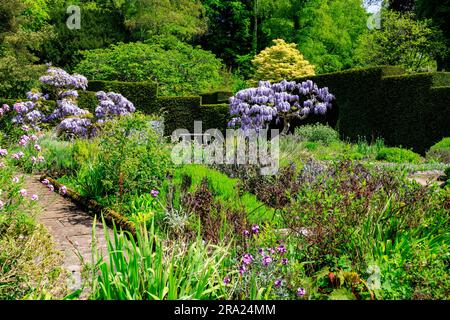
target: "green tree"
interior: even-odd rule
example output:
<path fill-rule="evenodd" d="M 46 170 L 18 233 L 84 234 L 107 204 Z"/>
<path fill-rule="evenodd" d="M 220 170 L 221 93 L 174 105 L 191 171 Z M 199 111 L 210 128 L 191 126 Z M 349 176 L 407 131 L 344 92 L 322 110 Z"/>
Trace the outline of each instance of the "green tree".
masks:
<path fill-rule="evenodd" d="M 148 43 L 133 43 L 112 45 L 109 49 L 99 49 L 83 52 L 84 59 L 78 65 L 75 70 L 93 80 L 147 81 L 157 79 L 159 86 L 159 94 L 167 96 L 187 95 L 198 94 L 202 92 L 217 89 L 221 86 L 222 82 L 221 72 L 223 67 L 222 62 L 209 52 L 182 42 L 173 37 L 160 37 L 151 39 Z"/>
<path fill-rule="evenodd" d="M 16 98 L 23 97 L 27 91 L 36 85 L 39 76 L 43 70 L 44 66 L 38 64 L 38 58 L 34 55 L 40 48 L 43 41 L 51 35 L 51 28 L 41 21 L 38 23 L 33 20 L 36 16 L 29 13 L 37 8 L 30 6 L 30 1 L 25 2 L 21 0 L 0 0 L 0 97 L 7 98 Z"/>
<path fill-rule="evenodd" d="M 447 49 L 446 54 L 437 57 L 437 66 L 438 70 L 443 71 L 450 71 L 450 50 L 448 49 L 450 46 L 450 0 L 416 0 L 416 12 L 419 18 L 424 18 L 431 19 L 434 26 L 439 27 L 443 32 Z"/>
<path fill-rule="evenodd" d="M 114 0 L 115 6 L 124 12 L 126 20 L 125 21 L 126 26 L 132 31 L 135 40 L 144 40 L 153 36 L 166 35 L 173 35 L 184 41 L 189 40 L 193 37 L 206 31 L 207 24 L 204 18 L 204 9 L 200 0 Z"/>
<path fill-rule="evenodd" d="M 101 48 L 105 48 L 117 42 L 126 42 L 129 37 L 124 24 L 124 17 L 120 10 L 116 9 L 110 4 L 99 2 L 99 4 L 89 1 L 82 1 L 78 2 L 73 0 L 67 3 L 62 0 L 49 0 L 54 1 L 51 5 L 50 16 L 50 23 L 54 26 L 55 34 L 53 38 L 46 40 L 38 57 L 43 61 L 62 67 L 71 72 L 75 66 L 82 58 L 80 51 Z M 81 29 L 69 29 L 66 24 L 68 17 L 67 8 L 69 4 L 75 4 L 81 7 Z"/>
<path fill-rule="evenodd" d="M 357 41 L 367 28 L 366 26 L 368 15 L 364 9 L 360 0 L 324 0 L 322 1 L 309 1 L 300 12 L 300 24 L 296 39 L 299 47 L 307 59 L 316 66 L 317 73 L 332 72 L 354 67 L 357 63 L 355 56 L 355 52 L 357 45 Z"/>
<path fill-rule="evenodd" d="M 442 32 L 431 26 L 431 21 L 427 20 L 417 21 L 412 13 L 401 14 L 388 10 L 384 10 L 382 16 L 382 22 L 381 29 L 371 30 L 361 37 L 358 54 L 363 65 L 399 65 L 411 71 L 425 71 L 434 68 L 436 58 L 444 55 L 447 49 L 443 41 Z"/>

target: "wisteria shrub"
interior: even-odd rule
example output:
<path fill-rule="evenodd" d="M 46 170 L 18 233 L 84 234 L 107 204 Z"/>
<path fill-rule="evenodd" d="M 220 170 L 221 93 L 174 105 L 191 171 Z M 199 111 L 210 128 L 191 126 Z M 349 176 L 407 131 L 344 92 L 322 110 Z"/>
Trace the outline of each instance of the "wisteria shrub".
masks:
<path fill-rule="evenodd" d="M 310 80 L 299 83 L 293 81 L 289 82 L 284 80 L 281 82 L 272 84 L 267 81 L 260 81 L 258 87 L 246 89 L 238 92 L 234 97 L 230 98 L 230 112 L 232 116 L 236 116 L 229 122 L 230 126 L 238 125 L 245 131 L 250 129 L 259 130 L 263 129 L 274 120 L 278 121 L 283 121 L 284 126 L 283 130 L 283 134 L 287 134 L 289 130 L 292 119 L 304 119 L 313 113 L 323 115 L 332 107 L 331 102 L 336 98 L 329 92 L 327 87 L 323 88 L 319 88 L 314 82 Z"/>

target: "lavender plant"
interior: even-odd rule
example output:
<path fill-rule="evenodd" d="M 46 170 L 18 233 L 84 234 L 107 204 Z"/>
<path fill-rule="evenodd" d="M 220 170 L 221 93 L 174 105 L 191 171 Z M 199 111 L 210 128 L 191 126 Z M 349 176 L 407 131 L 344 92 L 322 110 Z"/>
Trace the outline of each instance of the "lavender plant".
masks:
<path fill-rule="evenodd" d="M 301 83 L 291 82 L 284 80 L 281 82 L 272 84 L 267 81 L 260 81 L 258 87 L 246 89 L 238 92 L 234 97 L 230 98 L 230 114 L 235 117 L 229 122 L 229 126 L 239 125 L 245 131 L 250 130 L 254 130 L 258 131 L 266 127 L 273 119 L 279 123 L 282 119 L 284 126 L 282 134 L 287 134 L 289 130 L 291 121 L 296 118 L 300 119 L 304 119 L 313 113 L 323 115 L 332 107 L 331 103 L 335 98 L 333 94 L 329 93 L 328 88 L 319 88 L 313 81 L 309 80 Z"/>

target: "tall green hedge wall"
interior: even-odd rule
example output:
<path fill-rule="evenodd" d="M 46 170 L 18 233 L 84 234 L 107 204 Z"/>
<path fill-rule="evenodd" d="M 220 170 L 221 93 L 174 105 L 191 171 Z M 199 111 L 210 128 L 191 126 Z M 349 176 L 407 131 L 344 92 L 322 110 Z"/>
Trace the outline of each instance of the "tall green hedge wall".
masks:
<path fill-rule="evenodd" d="M 357 69 L 348 71 L 311 77 L 320 86 L 327 86 L 332 93 L 336 95 L 336 100 L 333 104 L 334 111 L 321 120 L 335 126 L 342 136 L 354 140 L 363 137 L 370 141 L 378 137 L 382 137 L 388 145 L 401 146 L 411 148 L 416 152 L 423 153 L 432 145 L 444 137 L 450 135 L 450 73 L 429 73 L 410 75 L 406 75 L 404 71 L 395 67 L 377 67 L 375 68 Z M 307 79 L 294 79 L 301 82 Z"/>

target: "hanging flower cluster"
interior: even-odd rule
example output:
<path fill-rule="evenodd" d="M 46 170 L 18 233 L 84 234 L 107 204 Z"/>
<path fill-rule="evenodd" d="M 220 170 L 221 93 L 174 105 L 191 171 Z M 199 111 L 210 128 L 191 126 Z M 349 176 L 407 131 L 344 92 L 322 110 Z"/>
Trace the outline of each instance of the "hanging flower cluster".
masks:
<path fill-rule="evenodd" d="M 289 82 L 285 80 L 281 82 L 272 84 L 267 81 L 260 81 L 258 87 L 246 89 L 238 92 L 234 97 L 230 98 L 230 114 L 235 117 L 229 122 L 229 126 L 234 126 L 239 125 L 243 131 L 254 130 L 258 131 L 264 128 L 273 120 L 283 120 L 284 124 L 284 128 L 283 133 L 287 133 L 290 125 L 290 121 L 295 118 L 302 119 L 313 113 L 323 115 L 332 107 L 331 102 L 336 98 L 328 90 L 328 88 L 319 88 L 314 82 L 310 80 L 300 83 L 293 81 Z"/>
<path fill-rule="evenodd" d="M 136 111 L 136 109 L 132 103 L 120 94 L 112 92 L 106 93 L 102 91 L 98 91 L 96 96 L 99 101 L 99 103 L 95 111 L 96 112 L 96 116 L 99 120 L 97 121 L 101 123 L 105 120 L 109 120 L 117 116 L 122 116 Z"/>

